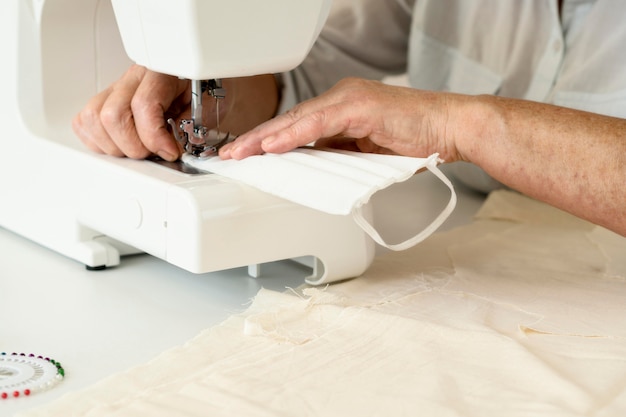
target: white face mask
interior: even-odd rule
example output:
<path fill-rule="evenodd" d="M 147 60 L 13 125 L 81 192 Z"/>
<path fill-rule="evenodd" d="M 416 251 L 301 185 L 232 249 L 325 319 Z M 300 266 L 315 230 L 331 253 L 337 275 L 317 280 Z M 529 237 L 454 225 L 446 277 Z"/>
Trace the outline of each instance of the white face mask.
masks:
<path fill-rule="evenodd" d="M 299 204 L 331 214 L 340 215 L 352 215 L 356 223 L 377 243 L 392 250 L 404 250 L 422 241 L 432 234 L 450 215 L 456 204 L 456 195 L 451 183 L 438 168 L 438 153 L 425 158 L 418 158 L 390 155 L 373 154 L 334 150 L 321 150 L 309 148 L 300 148 L 283 154 L 267 154 L 249 157 L 241 161 L 229 160 L 222 160 L 218 157 L 199 159 L 189 155 L 182 156 L 184 162 L 198 169 L 207 171 L 246 183 L 263 191 Z M 377 191 L 384 189 L 396 183 L 405 181 L 423 168 L 428 169 L 450 188 L 451 194 L 448 204 L 438 216 L 423 230 L 414 236 L 398 244 L 390 244 L 384 241 L 380 234 L 363 214 L 363 207 Z"/>

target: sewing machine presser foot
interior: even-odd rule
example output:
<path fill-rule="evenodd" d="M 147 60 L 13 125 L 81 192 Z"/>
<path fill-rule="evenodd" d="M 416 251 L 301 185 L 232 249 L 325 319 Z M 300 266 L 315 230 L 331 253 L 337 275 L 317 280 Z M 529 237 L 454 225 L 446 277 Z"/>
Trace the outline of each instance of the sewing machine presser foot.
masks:
<path fill-rule="evenodd" d="M 170 118 L 166 121 L 171 127 L 176 140 L 182 147 L 185 152 L 200 159 L 205 159 L 218 154 L 220 148 L 226 144 L 235 140 L 237 136 L 231 134 L 227 131 L 222 138 L 220 132 L 215 130 L 208 130 L 205 126 L 198 129 L 193 127 L 193 120 L 187 119 L 183 119 L 177 127 L 175 120 Z"/>
<path fill-rule="evenodd" d="M 222 86 L 221 80 L 217 79 L 210 80 L 191 80 L 192 94 L 191 109 L 192 119 L 182 119 L 178 127 L 173 119 L 168 119 L 167 122 L 171 127 L 176 141 L 181 145 L 185 152 L 197 158 L 204 159 L 216 155 L 221 147 L 227 143 L 236 139 L 236 136 L 232 136 L 227 132 L 223 138 L 220 137 L 219 121 L 219 101 L 225 97 L 225 90 Z M 207 91 L 216 101 L 217 130 L 210 130 L 205 127 L 202 122 L 202 95 Z"/>

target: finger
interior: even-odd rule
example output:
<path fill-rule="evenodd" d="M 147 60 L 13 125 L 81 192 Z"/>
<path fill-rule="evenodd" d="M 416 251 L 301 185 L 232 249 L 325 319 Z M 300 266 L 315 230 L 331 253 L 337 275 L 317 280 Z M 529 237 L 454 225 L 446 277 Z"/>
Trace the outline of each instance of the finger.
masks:
<path fill-rule="evenodd" d="M 235 159 L 242 159 L 248 156 L 264 153 L 260 143 L 266 138 L 285 128 L 294 123 L 293 117 L 291 113 L 286 113 L 263 123 L 250 131 L 241 135 L 233 142 L 224 146 L 220 151 L 220 156 L 224 159 L 234 158 Z"/>
<path fill-rule="evenodd" d="M 380 124 L 379 106 L 371 106 L 377 102 L 371 99 L 371 89 L 375 92 L 378 85 L 367 81 L 355 79 L 346 79 L 338 83 L 324 94 L 295 106 L 292 110 L 265 123 L 238 138 L 232 146 L 224 150 L 222 157 L 231 157 L 235 159 L 241 159 L 247 156 L 264 152 L 281 153 L 316 141 L 321 138 L 333 137 L 338 135 L 352 137 L 367 137 L 376 123 Z"/>
<path fill-rule="evenodd" d="M 274 153 L 282 153 L 313 142 L 322 137 L 333 136 L 342 133 L 342 128 L 337 126 L 336 115 L 328 117 L 329 108 L 302 115 L 298 112 L 289 112 L 267 122 L 250 132 L 240 136 L 223 155 L 235 159 L 242 159 L 249 156 L 265 152 Z M 332 119 L 332 126 L 328 124 Z M 332 106 L 329 112 L 333 112 Z"/>
<path fill-rule="evenodd" d="M 355 119 L 354 108 L 341 103 L 335 105 L 329 106 L 317 111 L 304 115 L 293 123 L 285 128 L 262 140 L 261 145 L 263 151 L 273 153 L 280 153 L 285 152 L 300 146 L 315 142 L 319 139 L 338 136 L 357 137 L 363 136 L 359 132 L 364 130 L 362 126 L 357 129 L 353 128 L 353 121 L 357 121 L 356 125 L 358 126 L 360 118 Z M 356 110 L 357 114 L 360 110 Z"/>
<path fill-rule="evenodd" d="M 133 67 L 117 82 L 112 86 L 111 91 L 102 106 L 100 113 L 100 119 L 103 127 L 112 141 L 123 154 L 132 158 L 145 158 L 151 153 L 142 143 L 136 131 L 135 122 L 131 105 L 134 95 L 141 82 L 145 69 L 138 67 Z"/>
<path fill-rule="evenodd" d="M 175 103 L 178 108 L 181 96 L 188 94 L 189 83 L 179 79 L 161 74 L 148 72 L 138 87 L 131 103 L 131 108 L 134 115 L 134 122 L 138 139 L 149 152 L 157 154 L 164 159 L 172 161 L 177 159 L 180 155 L 180 149 L 173 136 L 167 127 L 165 114 Z"/>
<path fill-rule="evenodd" d="M 228 159 L 232 159 L 231 151 L 235 145 L 235 142 L 231 142 L 224 145 L 219 149 L 218 154 L 220 158 L 225 160 Z"/>
<path fill-rule="evenodd" d="M 101 109 L 111 91 L 110 89 L 106 89 L 92 98 L 87 104 L 72 120 L 72 127 L 75 133 L 82 142 L 91 150 L 97 153 L 102 153 L 117 156 L 123 156 L 123 154 L 117 146 L 112 140 L 106 130 L 102 125 L 100 118 Z"/>
<path fill-rule="evenodd" d="M 245 134 L 240 135 L 238 139 L 232 144 L 223 148 L 220 156 L 225 159 L 230 158 L 241 159 L 251 155 L 259 154 L 263 153 L 262 143 L 266 138 L 275 136 L 278 133 L 288 128 L 298 121 L 306 115 L 332 105 L 337 101 L 337 97 L 330 91 L 315 98 L 308 100 L 297 105 L 285 113 L 277 116 L 259 125 Z"/>

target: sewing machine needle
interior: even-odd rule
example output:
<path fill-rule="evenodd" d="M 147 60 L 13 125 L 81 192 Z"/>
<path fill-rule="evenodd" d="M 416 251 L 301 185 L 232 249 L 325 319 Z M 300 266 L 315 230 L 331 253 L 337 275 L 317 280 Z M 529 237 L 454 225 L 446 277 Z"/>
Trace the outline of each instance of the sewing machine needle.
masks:
<path fill-rule="evenodd" d="M 219 141 L 220 137 L 220 114 L 219 103 L 220 99 L 216 97 L 215 99 L 216 103 L 216 122 L 217 138 Z"/>
<path fill-rule="evenodd" d="M 202 128 L 202 92 L 201 81 L 197 80 L 191 80 L 192 87 L 191 106 L 192 115 L 192 119 L 194 123 L 194 129 Z"/>

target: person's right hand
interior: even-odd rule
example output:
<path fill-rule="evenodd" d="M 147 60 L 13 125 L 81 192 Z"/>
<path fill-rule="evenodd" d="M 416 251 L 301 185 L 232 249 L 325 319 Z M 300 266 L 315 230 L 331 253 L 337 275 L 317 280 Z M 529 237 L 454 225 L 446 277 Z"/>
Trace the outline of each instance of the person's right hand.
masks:
<path fill-rule="evenodd" d="M 120 79 L 91 99 L 84 108 L 73 120 L 73 129 L 85 145 L 95 152 L 141 159 L 156 154 L 166 160 L 173 161 L 179 158 L 182 151 L 165 121 L 170 117 L 177 122 L 190 118 L 191 81 L 147 70 L 144 66 L 133 65 Z M 224 79 L 223 86 L 227 92 L 225 98 L 220 100 L 220 130 L 237 135 L 243 133 L 274 116 L 278 103 L 278 93 L 276 81 L 272 74 Z M 203 125 L 210 129 L 215 128 L 217 123 L 215 99 L 204 93 L 203 98 Z"/>
<path fill-rule="evenodd" d="M 126 156 L 139 159 L 147 157 L 152 154 L 156 154 L 166 160 L 173 161 L 180 157 L 181 149 L 166 126 L 166 118 L 171 117 L 178 120 L 184 110 L 188 111 L 191 94 L 190 81 L 150 71 L 138 65 L 133 65 L 119 80 L 92 98 L 85 107 L 73 120 L 73 130 L 87 147 L 96 152 L 117 156 Z"/>

